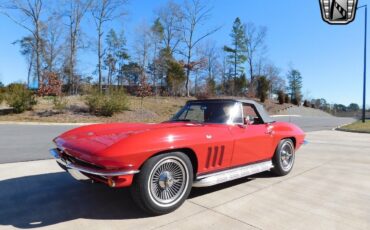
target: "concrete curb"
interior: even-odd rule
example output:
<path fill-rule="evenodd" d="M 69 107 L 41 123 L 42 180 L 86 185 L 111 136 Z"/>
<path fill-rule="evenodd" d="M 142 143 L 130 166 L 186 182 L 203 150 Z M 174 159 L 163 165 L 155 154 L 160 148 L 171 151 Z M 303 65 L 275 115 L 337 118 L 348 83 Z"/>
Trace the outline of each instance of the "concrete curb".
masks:
<path fill-rule="evenodd" d="M 338 126 L 332 129 L 334 131 L 335 131 L 341 128 L 341 127 L 354 123 L 352 122 L 348 123 L 346 123 Z"/>
<path fill-rule="evenodd" d="M 370 134 L 370 131 L 353 130 L 347 129 L 338 128 L 334 129 L 337 131 L 348 132 L 355 133 Z"/>
<path fill-rule="evenodd" d="M 344 124 L 332 129 L 332 130 L 337 131 L 348 132 L 355 133 L 359 133 L 370 134 L 370 131 L 353 130 L 341 128 L 347 125 L 354 123 L 352 122 L 350 123 Z"/>
<path fill-rule="evenodd" d="M 65 123 L 47 122 L 26 122 L 8 121 L 0 121 L 0 125 L 37 125 L 54 126 L 79 126 L 95 124 L 100 124 L 98 123 Z"/>

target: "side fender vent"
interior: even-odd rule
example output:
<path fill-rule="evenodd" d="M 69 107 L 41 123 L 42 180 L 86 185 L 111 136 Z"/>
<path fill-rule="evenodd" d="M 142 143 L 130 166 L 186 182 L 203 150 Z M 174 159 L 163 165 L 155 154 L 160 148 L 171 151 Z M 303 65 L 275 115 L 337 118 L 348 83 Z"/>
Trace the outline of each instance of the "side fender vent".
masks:
<path fill-rule="evenodd" d="M 223 145 L 221 146 L 208 147 L 208 150 L 206 164 L 206 168 L 213 167 L 217 167 L 222 165 L 223 161 L 225 147 Z"/>

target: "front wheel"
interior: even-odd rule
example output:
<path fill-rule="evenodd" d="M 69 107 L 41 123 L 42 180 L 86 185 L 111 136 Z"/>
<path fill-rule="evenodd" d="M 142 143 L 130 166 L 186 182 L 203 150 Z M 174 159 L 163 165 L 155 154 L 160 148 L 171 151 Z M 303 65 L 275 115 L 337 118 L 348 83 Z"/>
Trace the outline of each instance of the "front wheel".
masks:
<path fill-rule="evenodd" d="M 295 156 L 295 150 L 294 145 L 291 139 L 284 139 L 282 140 L 281 140 L 275 152 L 274 156 L 272 160 L 274 166 L 272 170 L 273 173 L 279 176 L 283 176 L 288 174 L 292 169 L 294 164 Z"/>
<path fill-rule="evenodd" d="M 190 159 L 185 154 L 178 152 L 173 152 L 151 157 L 143 166 L 139 174 L 135 176 L 133 185 L 131 187 L 131 193 L 135 202 L 145 211 L 150 214 L 158 215 L 168 213 L 178 208 L 185 201 L 189 194 L 192 186 L 193 178 L 193 168 Z"/>

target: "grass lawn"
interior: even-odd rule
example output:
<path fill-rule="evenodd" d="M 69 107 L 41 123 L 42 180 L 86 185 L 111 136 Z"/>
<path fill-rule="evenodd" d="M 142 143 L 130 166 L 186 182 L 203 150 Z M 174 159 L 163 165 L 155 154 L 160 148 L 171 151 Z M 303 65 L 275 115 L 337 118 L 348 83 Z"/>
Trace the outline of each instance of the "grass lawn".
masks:
<path fill-rule="evenodd" d="M 370 133 L 370 120 L 366 120 L 365 123 L 362 123 L 362 121 L 358 121 L 348 125 L 340 127 L 339 130 L 347 131 L 362 132 Z"/>

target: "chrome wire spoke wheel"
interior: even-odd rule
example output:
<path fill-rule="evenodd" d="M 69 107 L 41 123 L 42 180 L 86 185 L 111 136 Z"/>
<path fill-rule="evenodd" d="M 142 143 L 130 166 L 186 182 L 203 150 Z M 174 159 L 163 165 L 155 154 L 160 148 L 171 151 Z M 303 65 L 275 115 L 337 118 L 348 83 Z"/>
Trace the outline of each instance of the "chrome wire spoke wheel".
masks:
<path fill-rule="evenodd" d="M 149 194 L 151 198 L 156 204 L 160 206 L 165 207 L 171 206 L 177 203 L 183 196 L 189 183 L 189 174 L 184 161 L 177 157 L 169 157 L 163 159 L 156 164 L 151 171 L 150 176 L 148 182 Z"/>
<path fill-rule="evenodd" d="M 294 162 L 294 148 L 291 142 L 285 142 L 281 148 L 280 153 L 280 160 L 283 170 L 288 171 L 290 170 Z"/>

